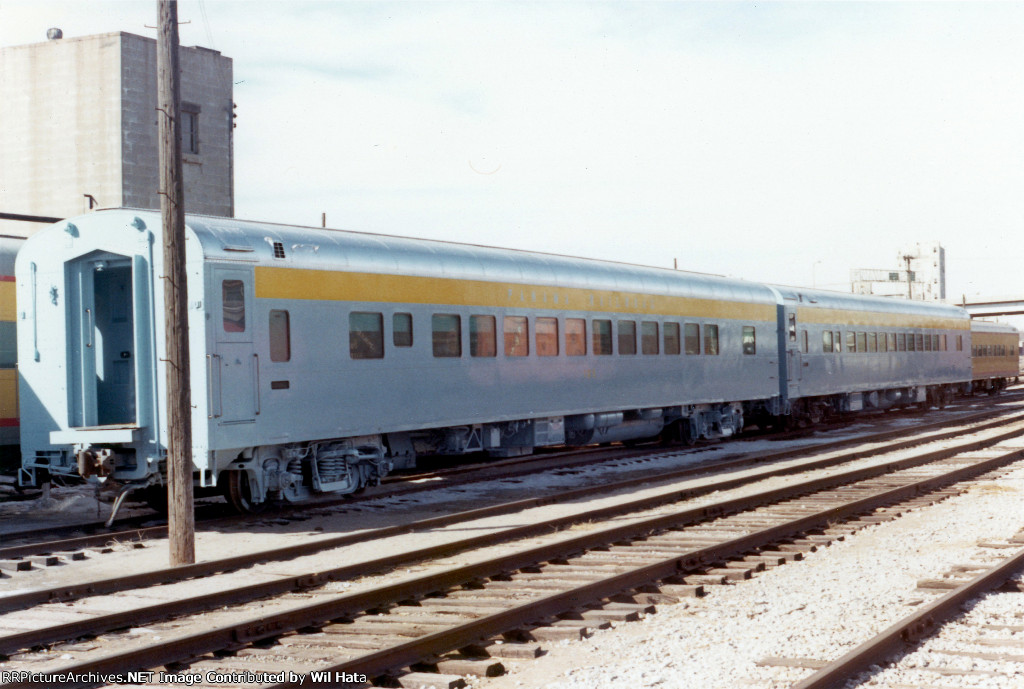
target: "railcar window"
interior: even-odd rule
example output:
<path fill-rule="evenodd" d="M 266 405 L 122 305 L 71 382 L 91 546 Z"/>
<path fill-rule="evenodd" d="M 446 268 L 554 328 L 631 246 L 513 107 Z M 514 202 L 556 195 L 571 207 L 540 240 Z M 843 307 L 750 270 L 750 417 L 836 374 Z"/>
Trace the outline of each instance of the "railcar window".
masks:
<path fill-rule="evenodd" d="M 889 351 L 897 351 L 897 333 L 888 333 L 889 346 L 888 347 Z"/>
<path fill-rule="evenodd" d="M 717 325 L 709 324 L 704 324 L 704 353 L 710 355 L 719 355 L 719 334 Z"/>
<path fill-rule="evenodd" d="M 823 331 L 822 342 L 822 351 L 825 353 L 833 353 L 833 335 L 832 331 Z"/>
<path fill-rule="evenodd" d="M 915 335 L 916 343 L 916 351 L 920 352 L 924 351 L 924 344 L 923 339 L 924 341 L 924 335 L 919 333 Z"/>
<path fill-rule="evenodd" d="M 940 351 L 947 351 L 948 345 L 948 334 L 942 334 L 940 341 Z"/>
<path fill-rule="evenodd" d="M 842 350 L 842 340 L 841 331 L 835 331 L 833 341 L 834 351 L 839 354 Z"/>
<path fill-rule="evenodd" d="M 957 351 L 963 351 L 963 336 L 958 334 L 957 339 Z"/>
<path fill-rule="evenodd" d="M 557 318 L 549 317 L 538 317 L 535 323 L 537 352 L 538 356 L 557 356 L 559 351 L 558 342 L 558 323 Z"/>
<path fill-rule="evenodd" d="M 756 331 L 754 326 L 743 326 L 742 335 L 742 346 L 743 354 L 748 355 L 752 355 L 756 354 Z"/>
<path fill-rule="evenodd" d="M 619 355 L 635 355 L 637 351 L 636 338 L 636 322 L 631 320 L 617 320 L 618 342 Z"/>
<path fill-rule="evenodd" d="M 663 324 L 664 348 L 665 354 L 670 355 L 679 355 L 681 351 L 680 333 L 679 324 L 672 322 Z"/>
<path fill-rule="evenodd" d="M 432 348 L 434 357 L 444 358 L 461 356 L 461 316 L 453 314 L 432 314 Z"/>
<path fill-rule="evenodd" d="M 504 348 L 505 356 L 516 357 L 528 356 L 529 352 L 529 345 L 528 322 L 527 317 L 523 316 L 505 316 L 503 320 Z"/>
<path fill-rule="evenodd" d="M 575 318 L 566 318 L 565 323 L 566 353 L 569 356 L 584 356 L 586 353 L 586 323 L 585 319 Z"/>
<path fill-rule="evenodd" d="M 612 335 L 611 320 L 596 319 L 592 321 L 592 350 L 595 355 L 610 355 L 613 353 L 612 344 Z"/>
<path fill-rule="evenodd" d="M 939 351 L 939 335 L 934 333 L 931 337 L 932 341 L 932 351 Z"/>
<path fill-rule="evenodd" d="M 496 317 L 487 315 L 471 315 L 469 323 L 470 347 L 470 357 L 496 357 Z"/>
<path fill-rule="evenodd" d="M 932 340 L 931 336 L 926 334 L 924 337 L 924 351 L 928 352 L 932 351 Z"/>
<path fill-rule="evenodd" d="M 888 348 L 887 344 L 888 342 L 886 333 L 878 333 L 878 350 L 881 352 L 886 352 Z"/>
<path fill-rule="evenodd" d="M 285 310 L 269 310 L 269 331 L 270 359 L 274 362 L 285 362 L 290 360 L 290 341 L 289 312 Z"/>
<path fill-rule="evenodd" d="M 801 353 L 809 353 L 809 347 L 808 334 L 807 330 L 801 330 Z"/>
<path fill-rule="evenodd" d="M 898 351 L 906 351 L 906 333 L 899 333 L 897 336 L 897 347 Z"/>
<path fill-rule="evenodd" d="M 796 314 L 788 314 L 788 327 L 789 341 L 796 342 L 797 338 L 796 319 Z"/>
<path fill-rule="evenodd" d="M 244 285 L 242 280 L 222 280 L 222 291 L 223 327 L 225 332 L 244 332 L 246 327 L 244 291 Z"/>
<path fill-rule="evenodd" d="M 658 323 L 651 321 L 645 321 L 641 323 L 641 352 L 645 355 L 657 355 L 660 351 L 660 347 L 658 327 Z"/>
<path fill-rule="evenodd" d="M 907 352 L 911 352 L 915 351 L 915 338 L 913 333 L 907 333 Z"/>
<path fill-rule="evenodd" d="M 861 353 L 865 353 L 867 350 L 866 333 L 862 332 L 856 332 L 856 352 Z"/>
<path fill-rule="evenodd" d="M 700 331 L 699 324 L 693 323 L 686 323 L 684 326 L 684 336 L 685 354 L 690 355 L 699 355 L 701 351 L 700 342 Z"/>
<path fill-rule="evenodd" d="M 393 340 L 393 345 L 397 347 L 411 347 L 413 343 L 412 315 L 408 313 L 395 313 L 392 320 Z"/>
<path fill-rule="evenodd" d="M 873 332 L 867 334 L 867 352 L 877 352 L 877 334 Z"/>
<path fill-rule="evenodd" d="M 856 333 L 852 331 L 848 331 L 846 334 L 846 349 L 848 353 L 856 353 Z"/>
<path fill-rule="evenodd" d="M 359 312 L 351 312 L 349 316 L 350 355 L 351 359 L 378 359 L 384 357 L 383 334 L 383 317 L 381 313 Z"/>

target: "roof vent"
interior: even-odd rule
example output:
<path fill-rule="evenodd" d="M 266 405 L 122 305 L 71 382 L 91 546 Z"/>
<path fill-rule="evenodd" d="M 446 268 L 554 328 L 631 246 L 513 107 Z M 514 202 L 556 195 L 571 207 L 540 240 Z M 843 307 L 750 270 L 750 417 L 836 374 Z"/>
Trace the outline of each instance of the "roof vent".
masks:
<path fill-rule="evenodd" d="M 285 258 L 286 256 L 284 247 L 283 243 L 278 241 L 274 241 L 273 244 L 274 258 Z"/>
<path fill-rule="evenodd" d="M 46 33 L 47 39 L 52 41 L 62 39 L 64 34 L 60 28 L 49 28 Z"/>

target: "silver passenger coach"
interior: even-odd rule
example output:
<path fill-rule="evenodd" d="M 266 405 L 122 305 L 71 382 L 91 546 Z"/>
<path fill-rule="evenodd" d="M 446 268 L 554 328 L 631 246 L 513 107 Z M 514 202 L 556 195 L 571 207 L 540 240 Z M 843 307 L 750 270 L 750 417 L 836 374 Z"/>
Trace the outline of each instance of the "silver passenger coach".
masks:
<path fill-rule="evenodd" d="M 256 510 L 269 499 L 298 501 L 320 492 L 352 493 L 426 452 L 519 455 L 538 447 L 661 438 L 683 441 L 733 435 L 746 423 L 818 416 L 851 409 L 940 401 L 970 380 L 968 317 L 958 308 L 770 286 L 678 271 L 441 242 L 188 216 L 186 249 L 195 478 L 197 488 L 219 488 L 240 510 Z M 162 260 L 158 213 L 120 209 L 100 211 L 56 224 L 28 240 L 17 263 L 23 485 L 61 475 L 117 481 L 128 490 L 163 485 L 166 436 Z"/>

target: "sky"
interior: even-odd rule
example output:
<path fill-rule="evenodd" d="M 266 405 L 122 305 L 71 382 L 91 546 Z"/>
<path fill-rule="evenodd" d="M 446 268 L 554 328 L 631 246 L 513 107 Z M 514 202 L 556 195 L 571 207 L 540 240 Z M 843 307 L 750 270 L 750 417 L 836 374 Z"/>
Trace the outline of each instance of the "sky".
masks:
<path fill-rule="evenodd" d="M 235 213 L 240 218 L 319 226 L 323 212 L 330 227 L 526 249 L 719 274 L 760 281 L 847 290 L 851 268 L 894 268 L 904 246 L 939 240 L 946 249 L 947 297 L 1024 294 L 1024 40 L 1024 3 L 782 2 L 393 2 L 180 0 L 181 44 L 210 47 L 233 59 L 238 120 L 235 141 Z M 155 38 L 156 0 L 0 1 L 0 46 L 41 42 L 48 27 L 61 27 L 66 38 L 119 30 Z"/>

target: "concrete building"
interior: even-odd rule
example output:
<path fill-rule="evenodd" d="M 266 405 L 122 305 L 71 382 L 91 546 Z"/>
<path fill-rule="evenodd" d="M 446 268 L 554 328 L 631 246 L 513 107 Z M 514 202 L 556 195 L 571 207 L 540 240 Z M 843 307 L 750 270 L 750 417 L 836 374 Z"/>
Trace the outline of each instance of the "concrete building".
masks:
<path fill-rule="evenodd" d="M 938 242 L 923 242 L 900 250 L 893 269 L 855 269 L 851 271 L 852 292 L 856 294 L 871 294 L 879 296 L 893 296 L 928 301 L 946 301 L 945 264 L 945 250 Z"/>
<path fill-rule="evenodd" d="M 95 207 L 133 207 L 159 209 L 159 196 L 157 75 L 155 39 L 122 32 L 67 39 L 57 38 L 41 43 L 0 49 L 0 212 L 64 218 L 86 212 Z M 180 49 L 185 206 L 187 212 L 226 216 L 233 216 L 233 99 L 232 60 L 211 49 L 195 47 Z M 40 225 L 0 220 L 0 234 L 30 235 Z"/>

